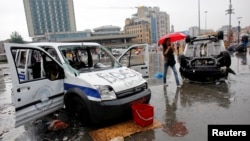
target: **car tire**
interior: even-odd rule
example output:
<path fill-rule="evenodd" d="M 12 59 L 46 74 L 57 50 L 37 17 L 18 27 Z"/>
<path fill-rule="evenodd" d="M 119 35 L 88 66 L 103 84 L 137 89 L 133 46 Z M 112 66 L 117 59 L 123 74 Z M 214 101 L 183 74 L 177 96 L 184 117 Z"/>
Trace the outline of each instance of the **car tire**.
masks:
<path fill-rule="evenodd" d="M 226 66 L 226 67 L 230 67 L 231 65 L 231 57 L 229 53 L 230 52 L 224 51 L 222 51 L 220 55 L 220 58 L 222 55 L 222 59 L 220 60 L 219 60 L 221 67 Z"/>
<path fill-rule="evenodd" d="M 224 35 L 223 31 L 219 31 L 217 34 L 217 36 L 219 40 L 223 40 L 224 36 Z"/>
<path fill-rule="evenodd" d="M 70 115 L 77 119 L 78 121 L 82 122 L 83 125 L 88 126 L 89 124 L 89 113 L 83 99 L 81 97 L 74 95 L 76 96 L 71 96 L 71 97 L 67 99 L 66 104 L 65 102 L 66 110 L 68 111 Z"/>
<path fill-rule="evenodd" d="M 189 35 L 187 35 L 185 39 L 186 44 L 187 43 L 190 43 L 191 41 L 191 36 Z"/>
<path fill-rule="evenodd" d="M 179 57 L 180 63 L 180 67 L 182 68 L 186 68 L 187 67 L 187 63 L 186 58 L 184 55 L 180 55 Z"/>

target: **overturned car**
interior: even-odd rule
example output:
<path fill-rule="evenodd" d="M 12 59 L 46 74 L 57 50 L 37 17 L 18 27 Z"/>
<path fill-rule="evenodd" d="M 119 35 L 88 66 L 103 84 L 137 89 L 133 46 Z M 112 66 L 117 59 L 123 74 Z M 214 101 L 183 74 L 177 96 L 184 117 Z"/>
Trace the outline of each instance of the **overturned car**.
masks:
<path fill-rule="evenodd" d="M 184 80 L 187 79 L 191 81 L 206 82 L 214 82 L 227 79 L 229 73 L 235 73 L 230 69 L 231 63 L 231 57 L 229 53 L 226 49 L 224 45 L 223 36 L 224 36 L 222 30 L 215 35 L 198 36 L 192 38 L 188 35 L 186 38 L 186 43 L 184 51 L 179 57 L 180 64 L 180 68 L 179 70 L 181 75 Z"/>

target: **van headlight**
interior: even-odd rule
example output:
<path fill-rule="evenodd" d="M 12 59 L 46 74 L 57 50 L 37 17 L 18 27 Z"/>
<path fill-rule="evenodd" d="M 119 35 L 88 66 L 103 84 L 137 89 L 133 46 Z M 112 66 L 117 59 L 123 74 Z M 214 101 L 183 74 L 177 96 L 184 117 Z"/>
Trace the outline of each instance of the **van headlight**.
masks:
<path fill-rule="evenodd" d="M 102 100 L 110 100 L 117 99 L 115 92 L 114 92 L 112 87 L 111 86 L 103 85 L 96 85 L 96 87 L 100 94 Z"/>

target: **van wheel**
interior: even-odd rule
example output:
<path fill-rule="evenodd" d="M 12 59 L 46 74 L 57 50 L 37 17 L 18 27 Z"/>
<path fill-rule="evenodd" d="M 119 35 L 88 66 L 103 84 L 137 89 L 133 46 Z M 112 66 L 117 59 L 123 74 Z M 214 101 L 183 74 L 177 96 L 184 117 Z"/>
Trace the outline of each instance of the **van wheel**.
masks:
<path fill-rule="evenodd" d="M 86 126 L 89 125 L 89 115 L 88 111 L 86 107 L 86 105 L 82 99 L 78 96 L 72 96 L 71 98 L 67 99 L 67 102 L 65 103 L 66 109 L 70 114 L 71 115 L 81 122 Z"/>

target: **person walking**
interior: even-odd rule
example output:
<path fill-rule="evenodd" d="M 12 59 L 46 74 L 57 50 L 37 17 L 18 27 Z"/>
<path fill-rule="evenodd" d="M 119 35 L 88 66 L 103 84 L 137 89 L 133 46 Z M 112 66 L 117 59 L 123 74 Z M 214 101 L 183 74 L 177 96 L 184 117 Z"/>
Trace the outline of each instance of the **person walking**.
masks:
<path fill-rule="evenodd" d="M 162 45 L 163 47 L 164 64 L 164 65 L 163 82 L 165 86 L 168 86 L 167 81 L 167 72 L 169 67 L 171 67 L 172 70 L 174 74 L 175 80 L 176 81 L 177 87 L 181 87 L 181 85 L 179 80 L 177 71 L 175 65 L 176 63 L 174 55 L 174 47 L 173 43 L 171 46 L 171 43 L 169 39 L 167 38 Z"/>

